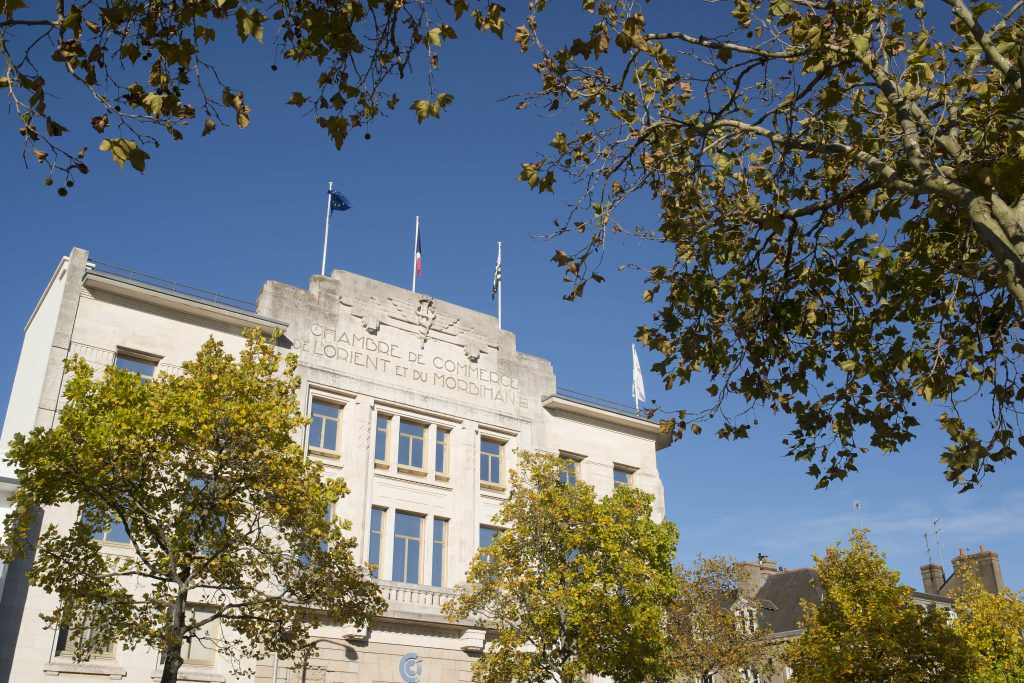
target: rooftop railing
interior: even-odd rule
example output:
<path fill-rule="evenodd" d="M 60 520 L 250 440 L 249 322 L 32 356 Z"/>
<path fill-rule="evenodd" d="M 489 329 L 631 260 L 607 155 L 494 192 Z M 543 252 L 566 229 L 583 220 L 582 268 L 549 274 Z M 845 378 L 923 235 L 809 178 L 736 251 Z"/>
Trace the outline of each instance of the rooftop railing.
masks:
<path fill-rule="evenodd" d="M 137 283 L 183 295 L 193 299 L 252 312 L 256 312 L 256 303 L 239 299 L 179 282 L 150 275 L 136 270 L 99 261 L 91 260 L 90 265 L 92 270 L 98 273 L 111 275 L 123 280 Z"/>
<path fill-rule="evenodd" d="M 634 417 L 637 417 L 635 405 L 632 405 L 613 401 L 594 396 L 581 392 L 559 386 L 556 390 L 556 396 L 594 407 L 619 413 Z M 645 415 L 641 412 L 640 419 L 646 419 Z"/>

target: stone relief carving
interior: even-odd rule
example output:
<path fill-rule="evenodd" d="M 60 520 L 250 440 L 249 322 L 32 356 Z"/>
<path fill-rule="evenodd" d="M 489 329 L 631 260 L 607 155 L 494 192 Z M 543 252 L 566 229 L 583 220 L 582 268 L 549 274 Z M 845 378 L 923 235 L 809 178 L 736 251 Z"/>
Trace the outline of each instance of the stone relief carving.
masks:
<path fill-rule="evenodd" d="M 466 357 L 475 362 L 486 352 L 488 346 L 498 347 L 481 337 L 479 332 L 465 323 L 458 317 L 440 312 L 433 297 L 420 296 L 415 302 L 391 297 L 385 301 L 379 298 L 346 294 L 339 297 L 339 302 L 350 315 L 359 318 L 363 329 L 372 334 L 377 334 L 383 324 L 413 332 L 420 341 L 421 349 L 425 347 L 427 339 L 432 338 L 463 346 Z M 464 334 L 478 339 L 466 342 L 456 338 Z"/>
<path fill-rule="evenodd" d="M 444 333 L 457 334 L 461 327 L 459 318 L 438 312 L 434 299 L 429 297 L 420 297 L 415 307 L 411 303 L 393 298 L 388 298 L 394 311 L 391 317 L 414 325 L 421 344 L 421 348 L 425 347 L 426 342 L 432 333 Z"/>
<path fill-rule="evenodd" d="M 480 345 L 471 341 L 465 344 L 464 349 L 465 356 L 472 362 L 477 362 L 482 352 Z"/>

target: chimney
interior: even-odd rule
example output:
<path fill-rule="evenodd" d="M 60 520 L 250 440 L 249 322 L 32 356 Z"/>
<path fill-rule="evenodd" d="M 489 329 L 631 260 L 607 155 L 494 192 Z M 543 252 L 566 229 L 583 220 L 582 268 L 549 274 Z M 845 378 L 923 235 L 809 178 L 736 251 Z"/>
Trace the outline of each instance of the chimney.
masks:
<path fill-rule="evenodd" d="M 981 546 L 979 552 L 971 554 L 963 554 L 953 559 L 954 574 L 973 570 L 986 590 L 996 594 L 1002 591 L 1005 587 L 999 561 L 998 554 Z"/>
<path fill-rule="evenodd" d="M 923 582 L 924 592 L 929 594 L 938 595 L 940 590 L 945 583 L 946 579 L 943 567 L 938 564 L 927 564 L 921 566 L 920 570 Z"/>
<path fill-rule="evenodd" d="M 754 596 L 769 576 L 779 572 L 777 562 L 763 554 L 759 554 L 756 562 L 740 562 L 736 563 L 740 591 L 743 596 L 749 598 Z"/>

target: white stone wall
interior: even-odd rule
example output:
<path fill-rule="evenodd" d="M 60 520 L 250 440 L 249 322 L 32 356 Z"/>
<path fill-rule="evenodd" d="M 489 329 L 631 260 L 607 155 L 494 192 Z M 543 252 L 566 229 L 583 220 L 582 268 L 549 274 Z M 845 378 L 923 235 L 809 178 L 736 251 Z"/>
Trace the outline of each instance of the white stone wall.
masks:
<path fill-rule="evenodd" d="M 44 386 L 44 380 L 49 360 L 68 274 L 68 258 L 63 258 L 60 263 L 25 327 L 25 334 L 0 438 L 0 454 L 6 451 L 7 445 L 15 433 L 28 433 L 37 423 L 37 415 Z M 14 470 L 3 458 L 0 462 L 0 477 L 14 477 Z"/>

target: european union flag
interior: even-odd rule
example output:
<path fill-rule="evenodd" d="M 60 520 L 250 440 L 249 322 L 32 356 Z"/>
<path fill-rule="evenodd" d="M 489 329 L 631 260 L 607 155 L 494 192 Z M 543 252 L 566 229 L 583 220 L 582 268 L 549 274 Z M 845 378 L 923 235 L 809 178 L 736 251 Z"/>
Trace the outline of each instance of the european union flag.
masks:
<path fill-rule="evenodd" d="M 329 191 L 331 199 L 330 208 L 331 212 L 338 211 L 345 211 L 350 209 L 351 205 L 348 200 L 344 196 L 337 192 Z"/>

